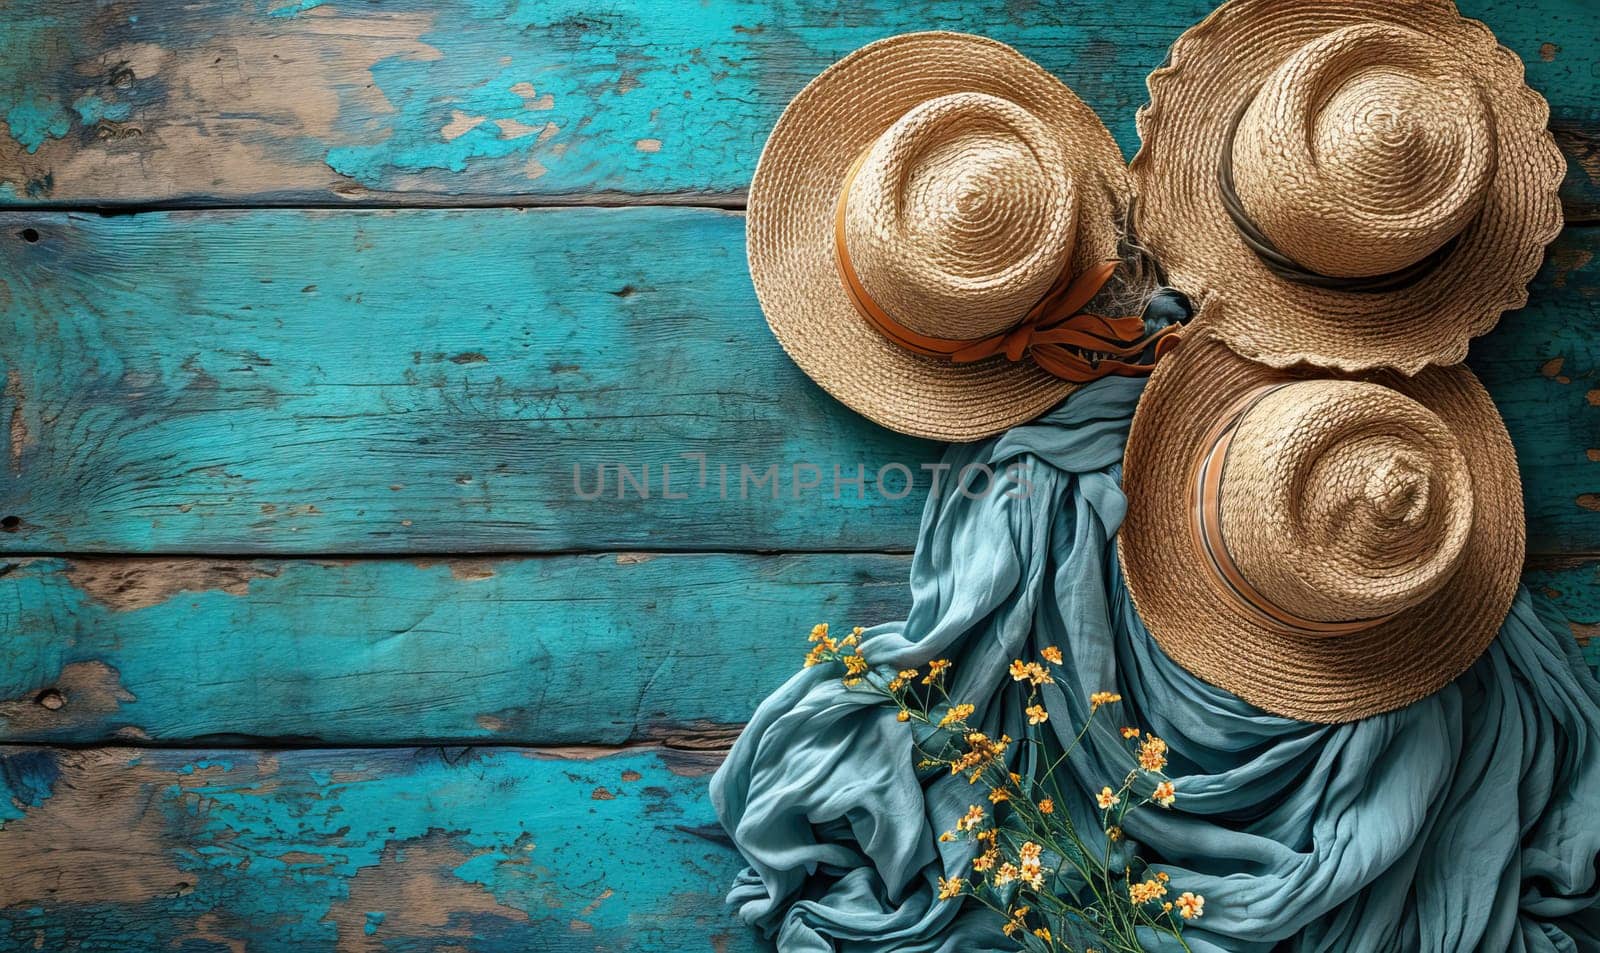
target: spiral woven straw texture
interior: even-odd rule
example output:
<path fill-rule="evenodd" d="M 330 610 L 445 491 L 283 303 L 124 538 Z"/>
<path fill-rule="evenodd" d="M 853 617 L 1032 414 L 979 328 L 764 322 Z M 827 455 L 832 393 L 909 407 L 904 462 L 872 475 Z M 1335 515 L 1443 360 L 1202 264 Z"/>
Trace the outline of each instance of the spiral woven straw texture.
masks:
<path fill-rule="evenodd" d="M 855 310 L 836 271 L 834 229 L 840 194 L 853 162 L 870 148 L 852 187 L 846 225 L 852 260 L 875 299 L 905 324 L 926 335 L 970 338 L 1012 324 L 1050 287 L 1069 251 L 1074 274 L 1117 255 L 1131 192 L 1121 151 L 1093 111 L 1055 77 L 1005 44 L 964 33 L 929 32 L 890 37 L 853 52 L 813 80 L 788 106 L 769 137 L 752 181 L 747 222 L 747 250 L 752 278 L 767 320 L 784 349 L 805 373 L 847 406 L 892 430 L 933 439 L 967 441 L 991 435 L 1046 411 L 1076 387 L 1025 361 L 1010 362 L 1001 357 L 963 365 L 915 355 L 887 341 Z"/>
<path fill-rule="evenodd" d="M 1450 0 L 1347 0 L 1335 4 L 1296 0 L 1229 0 L 1175 42 L 1168 63 L 1149 77 L 1150 102 L 1137 115 L 1142 146 L 1130 165 L 1139 199 L 1136 230 L 1180 290 L 1210 299 L 1196 324 L 1216 329 L 1238 353 L 1281 368 L 1303 361 L 1348 372 L 1383 366 L 1414 374 L 1428 364 L 1463 361 L 1470 339 L 1491 329 L 1502 312 L 1526 304 L 1528 284 L 1563 223 L 1558 191 L 1566 166 L 1548 128 L 1549 106 L 1523 81 L 1523 65 L 1482 23 L 1460 17 Z M 1392 273 L 1454 240 L 1443 260 L 1419 281 L 1401 290 L 1367 293 L 1321 289 L 1279 278 L 1244 243 L 1220 196 L 1217 169 L 1237 117 L 1233 162 L 1236 191 L 1255 223 L 1284 252 L 1308 269 L 1341 277 Z"/>
<path fill-rule="evenodd" d="M 1520 481 L 1509 436 L 1487 392 L 1465 367 L 1429 367 L 1412 376 L 1380 369 L 1353 376 L 1311 369 L 1276 369 L 1245 359 L 1203 329 L 1184 341 L 1158 365 L 1138 405 L 1126 449 L 1123 480 L 1130 506 L 1118 538 L 1119 558 L 1137 611 L 1162 649 L 1187 670 L 1271 713 L 1312 722 L 1341 723 L 1399 708 L 1439 690 L 1468 668 L 1493 639 L 1515 596 L 1525 545 Z M 1386 619 L 1350 634 L 1293 634 L 1259 623 L 1219 592 L 1193 539 L 1194 511 L 1189 489 L 1221 414 L 1255 391 L 1284 382 L 1245 414 L 1227 451 L 1221 498 L 1227 548 L 1250 583 L 1281 607 L 1311 620 Z"/>

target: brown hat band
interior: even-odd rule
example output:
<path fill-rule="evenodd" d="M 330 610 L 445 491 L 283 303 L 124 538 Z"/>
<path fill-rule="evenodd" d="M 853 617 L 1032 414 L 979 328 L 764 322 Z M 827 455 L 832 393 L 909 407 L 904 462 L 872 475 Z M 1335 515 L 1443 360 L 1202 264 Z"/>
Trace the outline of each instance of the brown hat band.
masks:
<path fill-rule="evenodd" d="M 849 168 L 840 190 L 835 219 L 835 248 L 838 271 L 845 290 L 856 310 L 886 339 L 907 351 L 960 364 L 976 362 L 1002 353 L 1013 363 L 1029 357 L 1039 368 L 1065 381 L 1083 383 L 1109 376 L 1144 376 L 1176 342 L 1181 325 L 1172 325 L 1147 336 L 1141 316 L 1109 317 L 1081 312 L 1116 271 L 1117 261 L 1105 261 L 1072 279 L 1069 265 L 1018 325 L 993 335 L 971 339 L 948 339 L 923 335 L 895 320 L 874 300 L 861 281 L 849 254 L 846 236 L 846 209 L 850 188 L 868 153 L 864 151 Z M 1120 360 L 1139 356 L 1154 343 L 1154 359 L 1147 363 Z"/>
<path fill-rule="evenodd" d="M 1196 549 L 1207 561 L 1206 577 L 1224 601 L 1251 621 L 1279 631 L 1316 637 L 1348 634 L 1365 630 L 1391 618 L 1394 613 L 1366 619 L 1332 622 L 1308 619 L 1281 608 L 1252 586 L 1234 562 L 1223 537 L 1221 513 L 1221 489 L 1228 449 L 1239 424 L 1259 402 L 1289 383 L 1279 383 L 1259 387 L 1245 394 L 1231 406 L 1201 445 L 1205 451 L 1199 462 L 1191 489 L 1192 529 Z"/>
<path fill-rule="evenodd" d="M 1236 112 L 1223 139 L 1221 154 L 1218 161 L 1218 183 L 1221 202 L 1244 244 L 1254 252 L 1274 275 L 1285 280 L 1308 286 L 1334 291 L 1356 293 L 1379 293 L 1399 291 L 1413 286 L 1437 268 L 1452 252 L 1460 236 L 1459 232 L 1430 254 L 1407 266 L 1384 274 L 1356 277 L 1327 275 L 1305 267 L 1277 247 L 1248 213 L 1236 192 L 1233 170 L 1233 147 L 1239 126 L 1254 98 L 1252 94 Z"/>

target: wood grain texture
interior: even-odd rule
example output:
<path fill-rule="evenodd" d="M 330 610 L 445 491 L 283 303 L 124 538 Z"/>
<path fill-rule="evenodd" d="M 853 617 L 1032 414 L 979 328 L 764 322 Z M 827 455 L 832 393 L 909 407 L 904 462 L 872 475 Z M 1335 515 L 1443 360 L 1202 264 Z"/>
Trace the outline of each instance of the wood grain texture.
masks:
<path fill-rule="evenodd" d="M 114 0 L 102 3 L 12 0 L 0 46 L 0 201 L 26 204 L 400 202 L 545 203 L 611 195 L 700 202 L 740 202 L 767 133 L 786 102 L 813 76 L 841 55 L 880 37 L 916 29 L 953 29 L 988 34 L 1014 44 L 1072 85 L 1103 117 L 1129 156 L 1137 145 L 1133 113 L 1146 99 L 1145 78 L 1180 32 L 1210 12 L 1212 0 L 1156 0 L 1131 8 L 1118 0 L 979 0 L 955 6 L 938 0 L 862 0 L 847 7 L 790 0 L 625 0 L 599 8 L 579 0 L 475 0 L 454 4 L 407 0 L 377 4 L 338 0 Z M 1553 128 L 1572 162 L 1565 196 L 1574 220 L 1590 220 L 1600 208 L 1600 78 L 1591 67 L 1600 27 L 1588 0 L 1461 0 L 1463 13 L 1487 21 L 1527 65 L 1529 82 L 1551 100 Z"/>
<path fill-rule="evenodd" d="M 427 561 L 226 561 L 191 559 L 27 559 L 0 562 L 11 598 L 0 600 L 0 626 L 8 643 L 0 658 L 0 741 L 6 742 L 212 744 L 255 740 L 316 745 L 468 742 L 613 745 L 651 740 L 701 745 L 726 741 L 766 695 L 799 668 L 807 631 L 818 621 L 867 625 L 903 617 L 908 601 L 909 556 L 624 555 Z"/>
<path fill-rule="evenodd" d="M 762 699 L 798 669 L 805 634 L 814 622 L 869 625 L 903 617 L 909 602 L 909 556 L 772 556 L 610 554 L 578 557 L 323 561 L 94 558 L 0 560 L 13 599 L 0 601 L 0 627 L 9 637 L 0 660 L 0 743 L 131 743 L 172 746 L 231 744 L 313 745 L 481 743 L 563 745 L 662 742 L 694 748 L 726 744 Z M 1527 580 L 1567 614 L 1592 663 L 1600 663 L 1600 640 L 1589 639 L 1600 622 L 1600 563 L 1590 561 L 1534 571 Z"/>
<path fill-rule="evenodd" d="M 421 951 L 448 953 L 570 953 L 601 951 L 740 953 L 764 948 L 720 900 L 740 863 L 717 829 L 705 786 L 718 755 L 657 749 L 421 749 L 286 751 L 158 751 L 106 748 L 83 752 L 20 747 L 0 752 L 0 949 L 106 953 L 169 950 L 267 953 Z"/>
<path fill-rule="evenodd" d="M 54 213 L 0 213 L 0 421 L 9 422 L 8 456 L 0 467 L 0 551 L 255 554 L 659 550 L 909 550 L 939 446 L 888 433 L 836 404 L 795 369 L 766 329 L 743 265 L 743 219 L 710 209 L 634 209 L 183 212 L 117 217 Z M 1599 228 L 1573 228 L 1554 245 L 1528 306 L 1475 345 L 1470 359 L 1498 400 L 1519 449 L 1534 553 L 1600 552 L 1600 348 L 1592 333 L 1600 300 Z M 634 484 L 609 468 L 603 498 L 589 500 L 600 464 L 626 466 Z M 917 479 L 911 492 L 890 465 L 899 463 Z M 705 454 L 705 486 L 696 461 L 683 454 Z"/>
<path fill-rule="evenodd" d="M 715 210 L 568 210 L 181 213 L 117 217 L 0 214 L 0 359 L 7 382 L 0 418 L 11 422 L 10 457 L 0 469 L 0 546 L 9 551 L 308 553 L 692 549 L 884 550 L 910 546 L 926 487 L 908 494 L 894 471 L 888 495 L 832 482 L 899 461 L 913 469 L 938 457 L 937 445 L 890 434 L 841 408 L 794 368 L 765 327 L 745 270 L 742 218 Z"/>

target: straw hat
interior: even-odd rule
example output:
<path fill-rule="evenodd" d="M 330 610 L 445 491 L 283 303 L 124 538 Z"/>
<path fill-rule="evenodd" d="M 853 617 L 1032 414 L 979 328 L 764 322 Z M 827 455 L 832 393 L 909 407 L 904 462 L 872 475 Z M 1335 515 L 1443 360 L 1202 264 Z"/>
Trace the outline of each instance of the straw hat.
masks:
<path fill-rule="evenodd" d="M 1383 365 L 1414 373 L 1427 364 L 1461 362 L 1471 337 L 1490 331 L 1501 312 L 1525 304 L 1528 284 L 1563 222 L 1558 193 L 1566 165 L 1547 127 L 1549 106 L 1523 82 L 1523 65 L 1482 23 L 1462 18 L 1449 0 L 1230 0 L 1175 42 L 1168 63 L 1149 77 L 1150 102 L 1137 116 L 1142 145 L 1131 166 L 1139 201 L 1136 229 L 1180 290 L 1214 297 L 1202 318 L 1243 355 L 1278 367 L 1304 361 L 1348 371 Z"/>
<path fill-rule="evenodd" d="M 1333 724 L 1396 709 L 1435 692 L 1465 670 L 1492 641 L 1515 595 L 1525 550 L 1520 481 L 1510 439 L 1486 391 L 1465 367 L 1429 367 L 1411 378 L 1388 370 L 1335 379 L 1275 369 L 1240 358 L 1209 332 L 1182 343 L 1155 371 L 1136 411 L 1126 450 L 1124 484 L 1130 506 L 1119 536 L 1119 557 L 1138 612 L 1163 650 L 1190 672 L 1274 714 Z"/>
<path fill-rule="evenodd" d="M 1096 115 L 1061 82 L 1008 46 L 977 36 L 931 31 L 895 36 L 857 50 L 818 76 L 787 107 L 766 144 L 751 185 L 747 226 L 749 266 L 763 310 L 778 340 L 800 368 L 840 401 L 889 429 L 944 440 L 975 440 L 1039 415 L 1088 378 L 1105 373 L 1143 373 L 1126 360 L 1145 351 L 1143 321 L 1077 314 L 1111 273 L 1131 192 L 1120 151 Z"/>

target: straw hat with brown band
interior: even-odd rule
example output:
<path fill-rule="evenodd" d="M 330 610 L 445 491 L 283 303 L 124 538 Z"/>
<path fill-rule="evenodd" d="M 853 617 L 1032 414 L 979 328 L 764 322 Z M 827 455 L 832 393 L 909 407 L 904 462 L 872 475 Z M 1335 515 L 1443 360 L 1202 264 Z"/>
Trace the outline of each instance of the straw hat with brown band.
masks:
<path fill-rule="evenodd" d="M 1146 335 L 1143 319 L 1085 312 L 1112 282 L 1131 191 L 1119 149 L 1095 114 L 1061 82 L 1008 46 L 977 36 L 933 31 L 892 37 L 855 51 L 813 80 L 788 106 L 767 142 L 751 185 L 747 230 L 750 271 L 769 325 L 795 362 L 835 398 L 886 427 L 914 435 L 962 442 L 991 435 L 1044 412 L 1083 382 L 1110 374 L 1143 375 L 1169 335 Z"/>
<path fill-rule="evenodd" d="M 1138 114 L 1142 146 L 1131 166 L 1139 201 L 1136 229 L 1177 288 L 1207 302 L 1197 321 L 1221 334 L 1240 354 L 1278 367 L 1304 362 L 1350 371 L 1385 365 L 1411 374 L 1428 364 L 1462 361 L 1470 338 L 1489 330 L 1503 311 L 1526 303 L 1526 287 L 1563 222 L 1558 192 L 1566 166 L 1547 127 L 1548 106 L 1523 80 L 1523 64 L 1482 23 L 1462 18 L 1449 0 L 1229 0 L 1175 42 L 1168 63 L 1149 77 L 1151 102 Z"/>
<path fill-rule="evenodd" d="M 1339 378 L 1270 368 L 1238 356 L 1210 332 L 1197 329 L 1158 366 L 1140 399 L 1127 445 L 1123 480 L 1129 507 L 1118 541 L 1121 564 L 1138 613 L 1164 651 L 1191 672 L 1271 713 L 1313 722 L 1342 723 L 1397 708 L 1435 692 L 1464 671 L 1494 639 L 1515 594 L 1525 549 L 1520 481 L 1510 440 L 1487 392 L 1465 367 L 1428 367 L 1411 378 L 1389 370 Z"/>

